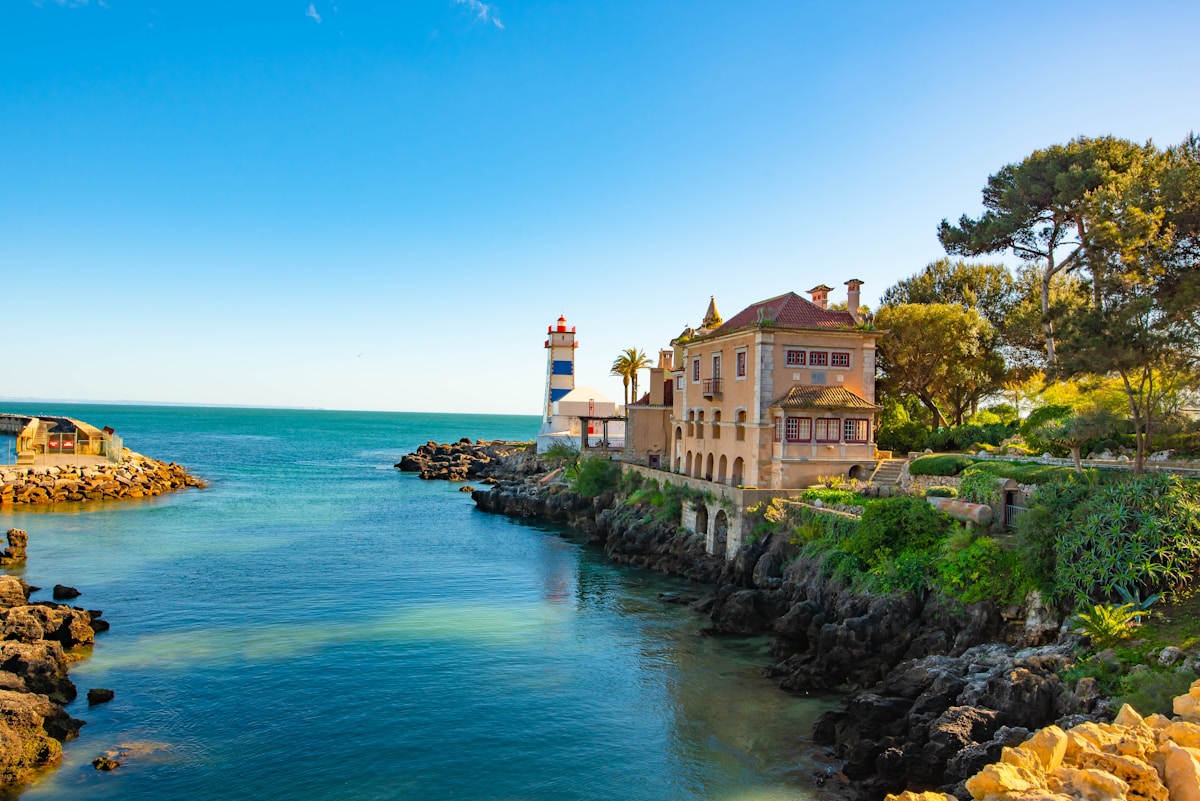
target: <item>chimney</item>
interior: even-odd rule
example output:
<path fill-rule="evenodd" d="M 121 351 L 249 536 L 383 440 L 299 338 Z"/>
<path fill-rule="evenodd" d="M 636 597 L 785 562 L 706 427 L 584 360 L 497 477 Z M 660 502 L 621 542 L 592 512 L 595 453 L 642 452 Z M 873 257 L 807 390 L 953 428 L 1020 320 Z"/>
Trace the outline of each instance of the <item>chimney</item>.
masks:
<path fill-rule="evenodd" d="M 822 309 L 826 309 L 828 304 L 828 293 L 834 288 L 821 284 L 808 291 L 812 298 L 812 303 Z"/>
<path fill-rule="evenodd" d="M 856 323 L 861 323 L 860 308 L 860 288 L 864 282 L 858 279 L 852 279 L 845 282 L 848 288 L 847 301 L 848 310 L 854 319 Z"/>

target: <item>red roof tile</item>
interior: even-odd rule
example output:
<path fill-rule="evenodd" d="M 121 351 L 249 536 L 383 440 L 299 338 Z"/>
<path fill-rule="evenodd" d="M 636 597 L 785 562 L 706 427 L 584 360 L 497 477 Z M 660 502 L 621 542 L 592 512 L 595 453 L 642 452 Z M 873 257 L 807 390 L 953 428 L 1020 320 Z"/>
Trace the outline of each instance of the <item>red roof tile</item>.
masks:
<path fill-rule="evenodd" d="M 771 405 L 784 408 L 809 409 L 845 409 L 878 410 L 882 408 L 872 404 L 844 387 L 832 386 L 798 385 L 791 388 L 785 395 L 774 401 Z"/>
<path fill-rule="evenodd" d="M 772 320 L 776 326 L 795 328 L 820 329 L 835 329 L 854 328 L 856 324 L 852 315 L 847 311 L 835 311 L 821 308 L 810 301 L 790 291 L 789 293 L 753 304 L 726 321 L 717 331 L 726 332 L 753 324 L 761 320 Z"/>

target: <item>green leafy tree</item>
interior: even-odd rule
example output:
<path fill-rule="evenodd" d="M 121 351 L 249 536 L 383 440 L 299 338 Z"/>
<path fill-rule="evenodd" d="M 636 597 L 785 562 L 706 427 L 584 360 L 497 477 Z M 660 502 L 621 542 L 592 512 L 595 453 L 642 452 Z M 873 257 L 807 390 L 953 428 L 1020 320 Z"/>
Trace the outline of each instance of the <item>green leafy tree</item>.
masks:
<path fill-rule="evenodd" d="M 1082 449 L 1088 442 L 1107 436 L 1117 427 L 1117 418 L 1101 406 L 1088 409 L 1079 411 L 1063 419 L 1049 420 L 1033 429 L 1033 434 L 1038 438 L 1057 444 L 1070 450 L 1077 472 L 1082 473 L 1081 454 Z"/>
<path fill-rule="evenodd" d="M 1009 312 L 1018 300 L 1015 281 L 1004 264 L 979 264 L 942 258 L 927 265 L 921 272 L 900 281 L 885 291 L 882 297 L 882 305 L 897 305 L 909 303 L 940 303 L 955 304 L 978 311 L 999 331 L 1004 330 Z"/>
<path fill-rule="evenodd" d="M 956 226 L 943 219 L 937 235 L 949 254 L 976 256 L 1010 250 L 1017 256 L 1036 265 L 1040 281 L 1040 303 L 1047 360 L 1052 365 L 1056 359 L 1055 333 L 1051 315 L 1051 289 L 1054 278 L 1064 271 L 1078 269 L 1086 264 L 1093 223 L 1092 193 L 1115 182 L 1153 148 L 1113 137 L 1080 138 L 1065 144 L 1036 151 L 1020 163 L 1007 165 L 989 178 L 983 192 L 984 213 L 976 219 L 963 215 Z"/>
<path fill-rule="evenodd" d="M 1004 361 L 995 349 L 994 328 L 975 310 L 952 304 L 931 303 L 882 306 L 876 317 L 876 327 L 888 332 L 878 345 L 878 365 L 882 374 L 881 387 L 884 392 L 916 397 L 932 416 L 933 430 L 940 428 L 948 415 L 961 425 L 968 412 L 979 399 L 999 388 L 1005 379 Z"/>

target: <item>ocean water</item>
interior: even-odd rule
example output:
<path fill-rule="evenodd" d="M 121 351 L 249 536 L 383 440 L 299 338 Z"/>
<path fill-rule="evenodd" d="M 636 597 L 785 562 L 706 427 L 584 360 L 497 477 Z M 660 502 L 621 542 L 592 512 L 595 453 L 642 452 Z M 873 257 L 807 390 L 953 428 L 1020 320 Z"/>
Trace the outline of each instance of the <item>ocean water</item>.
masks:
<path fill-rule="evenodd" d="M 24 527 L 31 538 L 25 580 L 47 589 L 61 582 L 81 589 L 78 605 L 103 610 L 112 627 L 71 674 L 82 696 L 67 709 L 88 724 L 66 747 L 63 765 L 20 791 L 20 799 L 155 801 L 178 799 L 357 801 L 440 799 L 523 801 L 586 799 L 757 801 L 813 798 L 808 775 L 818 768 L 808 736 L 813 722 L 834 700 L 787 695 L 756 672 L 768 660 L 764 641 L 697 637 L 702 618 L 656 600 L 656 593 L 688 586 L 647 572 L 618 568 L 565 532 L 480 513 L 456 484 L 424 482 L 391 466 L 426 440 L 532 437 L 537 418 L 210 408 L 2 404 L 0 410 L 64 414 L 115 428 L 135 451 L 187 466 L 211 486 L 139 501 L 0 511 L 0 529 Z M 115 701 L 89 709 L 84 695 L 92 686 L 114 689 Z M 123 766 L 110 774 L 93 770 L 91 760 L 116 753 Z"/>

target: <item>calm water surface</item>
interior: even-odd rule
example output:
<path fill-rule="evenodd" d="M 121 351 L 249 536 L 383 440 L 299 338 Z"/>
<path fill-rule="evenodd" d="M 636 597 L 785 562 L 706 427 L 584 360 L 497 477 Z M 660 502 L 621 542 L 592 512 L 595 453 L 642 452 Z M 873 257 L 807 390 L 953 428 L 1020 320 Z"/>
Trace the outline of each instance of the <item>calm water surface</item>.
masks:
<path fill-rule="evenodd" d="M 103 609 L 112 627 L 71 674 L 82 695 L 92 686 L 115 689 L 115 701 L 89 710 L 84 699 L 68 709 L 88 722 L 59 769 L 21 792 L 22 800 L 303 799 L 307 801 L 370 801 L 386 799 L 611 799 L 751 801 L 812 798 L 807 775 L 813 768 L 807 733 L 830 699 L 795 699 L 755 673 L 767 659 L 764 642 L 696 637 L 701 618 L 655 600 L 656 592 L 681 586 L 649 573 L 618 568 L 562 533 L 477 512 L 455 485 L 422 481 L 391 466 L 426 440 L 533 437 L 537 418 L 123 406 L 2 406 L 0 410 L 57 413 L 115 427 L 134 451 L 184 464 L 212 486 L 143 501 L 0 512 L 0 528 L 23 527 L 31 534 L 25 580 L 46 588 L 62 582 L 82 589 L 81 606 Z M 113 749 L 127 752 L 114 774 L 95 772 L 90 760 Z"/>

